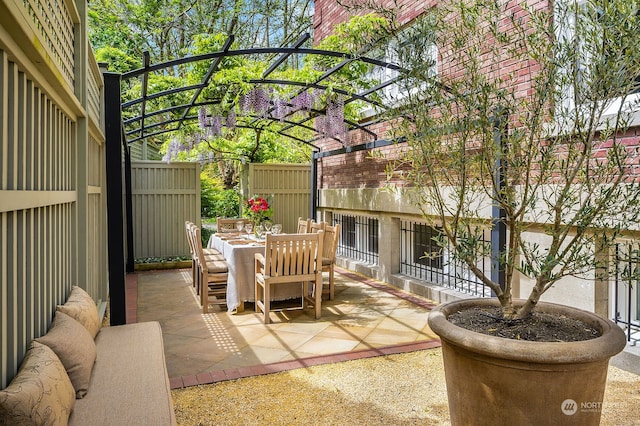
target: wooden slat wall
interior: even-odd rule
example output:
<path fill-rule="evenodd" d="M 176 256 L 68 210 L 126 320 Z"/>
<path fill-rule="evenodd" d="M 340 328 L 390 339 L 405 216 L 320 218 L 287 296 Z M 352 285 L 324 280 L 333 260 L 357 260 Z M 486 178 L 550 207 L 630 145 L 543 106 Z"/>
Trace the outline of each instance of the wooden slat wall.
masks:
<path fill-rule="evenodd" d="M 102 77 L 93 57 L 87 52 L 86 22 L 80 23 L 80 16 L 86 16 L 86 9 L 79 13 L 76 7 L 85 8 L 85 2 L 26 0 L 0 2 L 0 388 L 6 387 L 17 371 L 31 340 L 46 333 L 57 305 L 65 302 L 72 286 L 76 284 L 86 289 L 100 305 L 108 296 L 106 265 L 104 179 L 104 127 L 102 121 Z"/>
<path fill-rule="evenodd" d="M 134 254 L 135 258 L 179 256 L 189 255 L 189 249 L 186 238 L 184 224 L 187 219 L 199 225 L 200 221 L 200 167 L 198 163 L 173 163 L 169 164 L 157 162 L 141 161 L 132 163 L 132 187 Z"/>
<path fill-rule="evenodd" d="M 274 213 L 273 222 L 283 224 L 283 232 L 291 233 L 296 231 L 298 217 L 308 218 L 309 214 L 311 184 L 310 179 L 311 173 L 309 165 L 278 164 L 250 164 L 249 171 L 249 197 L 255 195 L 266 197 L 273 196 L 272 204 Z"/>
<path fill-rule="evenodd" d="M 56 304 L 65 302 L 70 283 L 74 280 L 75 227 L 74 155 L 76 139 L 74 134 L 75 126 L 71 119 L 32 81 L 10 60 L 5 52 L 0 52 L 0 92 L 5 102 L 0 103 L 0 115 L 2 134 L 0 141 L 0 266 L 0 280 L 2 284 L 0 296 L 0 387 L 4 387 L 16 371 L 30 341 L 46 332 Z"/>
<path fill-rule="evenodd" d="M 88 147 L 88 160 L 87 213 L 87 263 L 92 266 L 87 268 L 86 285 L 86 290 L 93 296 L 96 301 L 106 301 L 108 296 L 107 261 L 106 197 L 103 190 L 106 186 L 104 146 L 104 141 L 90 136 Z"/>

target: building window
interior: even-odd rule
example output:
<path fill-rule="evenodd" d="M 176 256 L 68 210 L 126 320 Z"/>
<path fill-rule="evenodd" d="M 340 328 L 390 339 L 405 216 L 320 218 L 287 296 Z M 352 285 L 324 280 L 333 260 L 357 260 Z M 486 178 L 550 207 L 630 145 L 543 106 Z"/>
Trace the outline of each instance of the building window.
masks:
<path fill-rule="evenodd" d="M 595 0 L 564 0 L 557 3 L 554 12 L 556 21 L 560 23 L 557 30 L 558 52 L 565 64 L 560 76 L 562 101 L 557 103 L 556 115 L 560 118 L 574 115 L 570 112 L 581 106 L 590 106 L 597 102 L 605 102 L 603 121 L 621 112 L 637 112 L 640 99 L 640 73 L 634 72 L 639 69 L 640 57 L 637 46 L 627 46 L 625 34 L 630 31 L 640 31 L 640 12 L 637 3 L 631 2 L 624 5 Z M 610 85 L 601 85 L 602 79 L 614 83 Z M 619 81 L 611 80 L 614 75 L 621 76 Z M 625 28 L 617 26 L 620 22 L 625 22 Z M 610 71 L 612 67 L 617 67 L 615 74 Z"/>
<path fill-rule="evenodd" d="M 333 224 L 341 224 L 341 233 L 337 250 L 337 255 L 377 266 L 379 257 L 378 250 L 378 241 L 379 221 L 375 218 L 351 215 L 334 214 L 333 219 Z"/>
<path fill-rule="evenodd" d="M 407 276 L 476 296 L 487 297 L 491 296 L 491 290 L 482 283 L 469 268 L 466 264 L 453 256 L 451 247 L 446 243 L 443 248 L 436 240 L 441 236 L 441 228 L 421 223 L 402 221 L 400 239 L 400 272 Z M 486 274 L 491 274 L 491 261 L 488 256 L 478 259 L 476 266 Z M 490 245 L 490 230 L 486 229 L 482 241 Z"/>
<path fill-rule="evenodd" d="M 612 259 L 614 266 L 615 272 L 612 276 L 613 285 L 611 288 L 612 293 L 610 299 L 612 304 L 613 320 L 618 324 L 622 325 L 627 335 L 628 339 L 632 338 L 636 339 L 640 338 L 640 243 L 637 241 L 618 242 L 613 248 Z"/>
<path fill-rule="evenodd" d="M 435 239 L 440 235 L 441 231 L 430 226 L 422 224 L 414 224 L 414 231 L 413 250 L 414 262 L 431 268 L 442 269 L 443 267 L 443 249 L 437 245 Z"/>
<path fill-rule="evenodd" d="M 401 31 L 398 36 L 384 47 L 373 50 L 369 55 L 385 62 L 397 65 L 402 68 L 416 70 L 421 69 L 422 78 L 434 78 L 437 74 L 438 51 L 435 43 L 424 38 L 424 30 L 419 22 L 414 22 L 411 26 Z M 395 81 L 379 91 L 382 103 L 389 107 L 395 106 L 410 93 L 418 93 L 423 87 L 414 80 L 410 82 L 402 80 L 398 70 L 389 68 L 376 67 L 367 75 L 373 86 L 384 82 Z M 375 108 L 368 107 L 362 114 L 366 117 L 375 115 Z"/>

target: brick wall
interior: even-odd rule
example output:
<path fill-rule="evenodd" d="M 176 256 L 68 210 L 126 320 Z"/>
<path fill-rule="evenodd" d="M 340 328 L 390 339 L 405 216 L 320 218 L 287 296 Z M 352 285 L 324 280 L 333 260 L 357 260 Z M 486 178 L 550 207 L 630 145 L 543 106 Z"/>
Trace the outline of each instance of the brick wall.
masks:
<path fill-rule="evenodd" d="M 346 21 L 351 17 L 353 12 L 348 11 L 334 0 L 315 0 L 315 11 L 313 23 L 314 27 L 314 38 L 316 43 L 331 34 L 336 24 Z M 383 0 L 375 3 L 377 3 L 386 8 L 393 8 L 397 4 L 401 10 L 398 14 L 398 21 L 403 24 L 409 22 L 419 15 L 434 1 L 414 0 Z M 367 14 L 367 10 L 357 11 L 358 14 Z"/>
<path fill-rule="evenodd" d="M 358 188 L 380 188 L 386 184 L 385 161 L 381 157 L 394 158 L 397 151 L 404 149 L 403 145 L 394 145 L 371 152 L 363 151 L 322 158 L 318 163 L 318 188 L 323 189 Z M 526 97 L 531 95 L 531 79 L 540 68 L 534 61 L 517 61 L 502 54 L 498 60 L 487 57 L 486 74 L 501 80 L 505 86 L 516 87 L 516 97 Z M 335 25 L 349 19 L 350 13 L 334 0 L 315 0 L 314 22 L 316 42 L 330 34 Z M 438 73 L 445 79 L 459 79 L 464 77 L 460 58 L 450 54 L 439 46 Z M 397 0 L 401 8 L 398 18 L 401 23 L 407 23 L 422 13 L 433 1 Z M 624 143 L 632 150 L 638 150 L 640 129 L 636 127 L 629 130 L 624 137 Z M 372 136 L 362 132 L 351 132 L 348 145 L 353 145 L 373 141 Z M 368 128 L 378 133 L 378 139 L 389 139 L 390 123 L 382 123 Z M 316 143 L 325 151 L 334 150 L 342 146 L 332 139 Z M 550 0 L 528 0 L 529 6 L 538 9 L 550 8 Z M 526 16 L 526 12 L 518 2 L 511 2 L 509 11 L 516 16 Z M 608 144 L 604 143 L 601 151 L 596 154 L 596 158 L 605 158 Z M 511 129 L 518 126 L 518 118 L 513 114 L 510 125 Z M 393 0 L 382 0 L 380 4 L 393 8 Z M 640 171 L 640 164 L 630 166 L 635 174 Z M 403 185 L 400 180 L 396 184 Z"/>

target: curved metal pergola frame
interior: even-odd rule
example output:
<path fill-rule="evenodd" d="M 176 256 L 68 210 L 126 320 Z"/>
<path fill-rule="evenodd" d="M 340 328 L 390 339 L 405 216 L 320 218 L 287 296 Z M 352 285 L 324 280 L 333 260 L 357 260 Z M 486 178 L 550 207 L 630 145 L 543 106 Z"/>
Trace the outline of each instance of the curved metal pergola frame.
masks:
<path fill-rule="evenodd" d="M 355 101 L 360 101 L 382 110 L 386 108 L 373 95 L 398 81 L 405 70 L 396 64 L 356 54 L 319 49 L 302 47 L 310 38 L 309 34 L 305 34 L 288 47 L 274 47 L 230 50 L 235 37 L 229 36 L 220 51 L 185 57 L 157 64 L 151 64 L 149 54 L 145 53 L 142 68 L 125 73 L 120 76 L 122 81 L 141 78 L 141 97 L 120 104 L 123 112 L 135 107 L 138 114 L 123 121 L 123 136 L 126 144 L 178 131 L 187 123 L 198 120 L 197 108 L 220 104 L 221 100 L 201 99 L 203 90 L 209 86 L 223 59 L 234 57 L 261 56 L 272 55 L 271 62 L 260 78 L 248 80 L 248 84 L 257 86 L 266 85 L 296 88 L 296 92 L 290 99 L 308 90 L 326 90 L 330 88 L 328 82 L 333 75 L 349 64 L 358 61 L 372 66 L 396 71 L 398 76 L 379 82 L 376 86 L 359 92 L 331 87 L 332 91 L 342 96 L 345 105 Z M 314 131 L 314 127 L 308 123 L 318 116 L 326 115 L 326 109 L 311 109 L 308 116 L 277 118 L 266 116 L 259 117 L 248 115 L 239 116 L 243 121 L 237 127 L 261 130 L 270 127 L 269 123 L 277 121 L 284 123 L 283 127 L 270 129 L 280 135 L 309 146 L 315 151 L 321 150 L 314 142 L 327 136 L 316 134 L 312 139 L 304 140 L 292 133 L 292 129 L 301 128 Z M 272 73 L 291 56 L 307 56 L 315 55 L 342 59 L 339 63 L 326 71 L 314 80 L 309 82 L 268 78 Z M 177 66 L 205 61 L 211 61 L 207 72 L 199 83 L 165 90 L 149 94 L 149 74 L 155 72 L 166 72 Z M 193 92 L 188 102 L 158 110 L 149 111 L 149 101 L 185 92 Z M 368 128 L 380 120 L 371 120 L 364 124 L 345 119 L 346 130 L 359 130 L 371 136 L 373 142 L 378 139 L 377 134 Z M 332 138 L 342 144 L 343 150 L 348 147 L 337 137 Z"/>
<path fill-rule="evenodd" d="M 186 57 L 151 65 L 149 54 L 145 51 L 142 68 L 122 74 L 109 72 L 104 73 L 104 91 L 106 186 L 108 234 L 108 261 L 112 324 L 126 324 L 125 288 L 126 272 L 134 271 L 133 233 L 130 225 L 132 221 L 131 161 L 129 145 L 134 142 L 180 130 L 185 124 L 199 119 L 195 110 L 203 106 L 215 105 L 220 100 L 200 99 L 204 89 L 210 86 L 212 79 L 224 58 L 263 55 L 273 55 L 270 64 L 260 77 L 246 82 L 255 85 L 289 86 L 298 90 L 290 99 L 308 90 L 326 90 L 332 75 L 353 62 L 359 61 L 373 66 L 397 71 L 396 77 L 380 82 L 374 87 L 361 91 L 330 88 L 344 98 L 344 105 L 358 100 L 384 111 L 384 106 L 375 100 L 374 94 L 395 83 L 405 75 L 405 70 L 395 64 L 356 54 L 302 47 L 311 36 L 305 34 L 289 47 L 230 50 L 235 37 L 228 37 L 220 51 Z M 327 136 L 317 134 L 307 141 L 292 133 L 292 129 L 301 128 L 309 131 L 316 130 L 309 121 L 326 114 L 326 109 L 313 109 L 305 116 L 288 116 L 283 119 L 246 114 L 236 127 L 275 132 L 296 142 L 310 146 L 313 151 L 311 166 L 312 191 L 310 213 L 314 218 L 316 202 L 317 161 L 321 158 L 344 153 L 374 149 L 394 143 L 388 140 L 381 140 L 368 128 L 382 119 L 376 119 L 363 123 L 345 120 L 347 131 L 358 130 L 370 135 L 372 140 L 358 145 L 347 146 L 338 138 L 332 138 L 342 144 L 342 148 L 323 152 L 314 142 Z M 305 82 L 268 78 L 277 68 L 293 55 L 317 55 L 342 59 L 337 64 L 323 73 L 313 81 Z M 166 72 L 177 66 L 211 60 L 206 73 L 200 82 L 149 94 L 149 74 L 155 72 Z M 188 102 L 157 110 L 151 110 L 150 101 L 189 91 L 193 92 Z M 141 77 L 141 97 L 129 101 L 121 102 L 122 81 Z M 123 111 L 136 107 L 138 114 L 123 120 Z M 270 126 L 274 120 L 280 121 L 283 126 Z"/>

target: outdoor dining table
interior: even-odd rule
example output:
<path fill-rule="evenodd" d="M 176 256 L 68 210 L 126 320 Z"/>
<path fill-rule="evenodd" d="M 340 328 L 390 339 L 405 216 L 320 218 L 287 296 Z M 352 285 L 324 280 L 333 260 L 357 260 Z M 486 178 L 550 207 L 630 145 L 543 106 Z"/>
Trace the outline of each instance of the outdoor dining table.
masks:
<path fill-rule="evenodd" d="M 208 248 L 214 248 L 221 252 L 227 261 L 228 272 L 227 291 L 227 308 L 229 312 L 242 312 L 244 308 L 244 301 L 255 302 L 255 253 L 264 252 L 264 242 L 249 238 L 245 235 L 236 235 L 212 234 L 208 242 Z M 271 301 L 286 300 L 301 297 L 301 287 L 299 283 L 285 283 L 275 287 L 271 297 Z"/>

